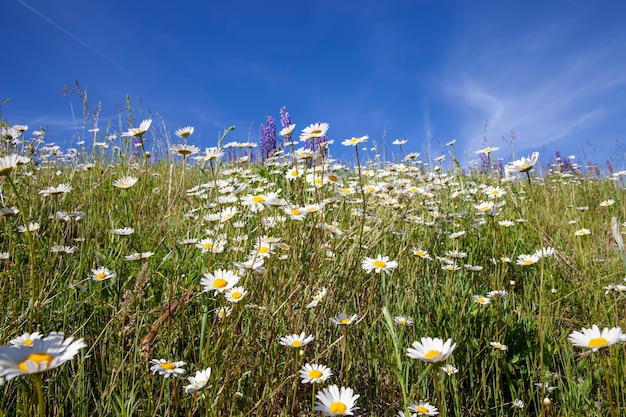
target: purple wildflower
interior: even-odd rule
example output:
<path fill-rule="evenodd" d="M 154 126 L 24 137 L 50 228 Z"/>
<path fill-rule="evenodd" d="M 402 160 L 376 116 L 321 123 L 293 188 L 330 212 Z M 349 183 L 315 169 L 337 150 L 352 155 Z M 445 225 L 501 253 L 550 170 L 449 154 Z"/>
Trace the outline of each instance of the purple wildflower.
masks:
<path fill-rule="evenodd" d="M 271 155 L 276 148 L 276 128 L 274 120 L 271 116 L 267 116 L 267 126 L 261 124 L 260 133 L 261 159 L 264 160 L 271 156 Z"/>
<path fill-rule="evenodd" d="M 285 128 L 291 125 L 290 115 L 285 106 L 284 106 L 280 108 L 281 120 L 281 124 L 283 128 Z"/>

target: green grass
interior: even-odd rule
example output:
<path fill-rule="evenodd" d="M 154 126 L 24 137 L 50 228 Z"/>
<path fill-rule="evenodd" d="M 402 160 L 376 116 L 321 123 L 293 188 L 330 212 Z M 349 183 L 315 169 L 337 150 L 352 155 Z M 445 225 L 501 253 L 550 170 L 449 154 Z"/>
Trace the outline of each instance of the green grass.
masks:
<path fill-rule="evenodd" d="M 312 392 L 333 384 L 350 387 L 359 395 L 356 415 L 393 416 L 411 401 L 423 400 L 439 407 L 442 415 L 487 416 L 535 415 L 566 416 L 624 414 L 626 408 L 625 345 L 620 343 L 597 352 L 572 346 L 568 335 L 583 328 L 624 326 L 624 295 L 615 291 L 605 294 L 605 286 L 622 282 L 625 267 L 611 231 L 612 217 L 626 221 L 626 200 L 621 180 L 555 172 L 509 181 L 479 172 L 462 173 L 452 167 L 431 173 L 416 161 L 364 166 L 371 175 L 358 175 L 358 168 L 333 170 L 340 180 L 313 189 L 303 177 L 288 182 L 284 173 L 293 166 L 289 150 L 269 166 L 225 157 L 205 164 L 179 158 L 154 160 L 133 155 L 129 141 L 122 141 L 115 157 L 99 153 L 68 158 L 31 154 L 32 160 L 0 178 L 3 207 L 18 207 L 20 214 L 1 216 L 0 252 L 8 252 L 9 259 L 0 261 L 1 344 L 28 332 L 62 332 L 88 345 L 64 365 L 42 374 L 45 406 L 47 415 L 134 416 L 211 416 L 312 415 Z M 204 291 L 200 279 L 218 269 L 238 271 L 234 263 L 246 261 L 263 235 L 280 239 L 260 271 L 242 270 L 240 283 L 248 293 L 239 303 L 229 303 L 223 295 Z M 34 375 L 20 375 L 0 388 L 1 415 L 32 415 L 38 410 Z M 451 338 L 457 347 L 446 362 L 434 365 L 409 358 L 406 350 L 423 337 Z M 289 206 L 325 203 L 321 211 L 308 213 L 303 220 L 292 220 L 279 205 L 254 212 L 241 203 L 243 196 L 275 192 Z M 301 384 L 298 371 L 306 362 L 330 366 L 334 376 L 320 385 Z M 184 376 L 165 378 L 150 371 L 150 359 L 186 361 Z M 475 210 L 475 205 L 488 200 L 483 187 L 499 186 L 507 193 L 495 201 L 506 202 L 495 217 Z M 381 254 L 399 263 L 390 274 L 365 273 L 360 262 Z M 223 253 L 204 253 L 193 244 L 180 244 L 181 239 L 225 238 Z M 187 377 L 209 367 L 212 371 L 206 388 L 186 395 Z M 515 265 L 516 257 L 550 246 L 557 252 L 529 266 Z M 303 332 L 316 338 L 300 350 L 278 344 L 281 337 Z M 441 258 L 455 249 L 467 257 L 454 260 L 459 270 L 443 271 Z M 480 306 L 472 297 L 506 289 L 508 296 Z M 340 313 L 358 314 L 357 322 L 340 328 L 328 320 Z M 320 161 L 300 166 L 301 171 L 329 174 L 333 165 Z M 102 266 L 115 272 L 114 278 L 99 282 L 91 279 L 91 270 Z M 72 192 L 44 197 L 39 191 L 64 183 L 72 186 Z M 57 211 L 84 212 L 84 219 L 50 220 Z M 128 175 L 139 178 L 129 189 L 114 188 L 113 181 Z M 229 221 L 209 218 L 228 207 L 237 207 L 238 213 Z M 304 308 L 324 286 L 328 291 L 315 308 Z M 17 232 L 27 222 L 39 222 L 40 229 L 30 234 Z M 129 262 L 125 256 L 138 252 L 154 252 L 152 257 Z M 393 316 L 412 316 L 412 327 L 394 324 Z M 76 247 L 72 254 L 50 252 L 56 244 Z M 131 236 L 115 236 L 110 229 L 134 227 Z M 446 375 L 440 368 L 447 363 L 459 369 L 455 375 Z M 433 259 L 423 259 L 413 254 L 415 247 L 427 251 Z M 214 313 L 221 307 L 233 308 L 222 320 Z M 187 190 L 202 185 L 202 196 L 188 195 Z M 337 189 L 353 186 L 355 193 L 341 196 Z M 549 384 L 557 390 L 545 393 L 535 383 Z M 496 340 L 509 348 L 502 352 L 489 345 Z M 526 403 L 522 411 L 511 406 L 516 398 Z M 576 237 L 575 231 L 584 227 L 592 234 Z M 339 234 L 318 226 L 323 223 L 338 228 Z M 514 221 L 512 228 L 500 226 L 502 219 Z M 616 203 L 604 208 L 599 203 L 610 198 Z M 7 143 L 5 154 L 18 152 Z M 467 233 L 454 239 L 449 235 L 462 231 Z M 483 267 L 471 272 L 465 264 Z"/>

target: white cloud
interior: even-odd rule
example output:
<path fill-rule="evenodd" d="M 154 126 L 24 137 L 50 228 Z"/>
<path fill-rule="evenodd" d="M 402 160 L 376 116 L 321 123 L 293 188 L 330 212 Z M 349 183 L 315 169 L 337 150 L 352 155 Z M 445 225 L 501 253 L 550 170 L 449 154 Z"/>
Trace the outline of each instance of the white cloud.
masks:
<path fill-rule="evenodd" d="M 461 43 L 450 58 L 442 84 L 460 115 L 460 135 L 464 140 L 465 147 L 469 152 L 485 147 L 483 128 L 485 118 L 490 122 L 486 135 L 490 143 L 500 146 L 502 137 L 508 137 L 512 130 L 518 138 L 516 147 L 525 149 L 538 148 L 562 140 L 579 140 L 590 135 L 598 135 L 597 141 L 614 140 L 614 136 L 602 130 L 603 121 L 617 117 L 626 110 L 623 101 L 615 98 L 626 94 L 626 57 L 622 52 L 626 47 L 626 39 L 618 38 L 607 41 L 606 35 L 590 39 L 583 45 L 576 44 L 563 35 L 576 29 L 561 27 L 557 30 L 553 28 L 542 30 L 529 29 L 528 33 L 480 45 L 480 51 L 474 56 L 466 44 Z M 561 34 L 560 39 L 547 41 L 544 36 L 555 31 Z"/>

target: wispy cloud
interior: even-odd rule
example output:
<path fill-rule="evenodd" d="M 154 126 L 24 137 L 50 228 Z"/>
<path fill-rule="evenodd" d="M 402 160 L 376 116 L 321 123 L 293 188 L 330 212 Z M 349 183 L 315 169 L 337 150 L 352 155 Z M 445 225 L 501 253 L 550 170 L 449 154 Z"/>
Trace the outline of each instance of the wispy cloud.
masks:
<path fill-rule="evenodd" d="M 472 58 L 471 51 L 461 46 L 459 54 L 450 61 L 451 67 L 443 81 L 444 89 L 454 101 L 456 109 L 461 115 L 461 132 L 468 150 L 480 149 L 484 144 L 483 126 L 485 118 L 490 122 L 486 136 L 494 143 L 500 143 L 501 137 L 508 137 L 512 130 L 518 138 L 517 148 L 537 148 L 566 139 L 585 139 L 591 134 L 600 134 L 601 123 L 625 108 L 614 96 L 626 93 L 626 59 L 622 52 L 626 47 L 626 38 L 617 38 L 607 43 L 604 38 L 590 39 L 583 45 L 574 44 L 565 36 L 556 42 L 554 37 L 547 41 L 544 34 L 554 32 L 553 28 L 537 31 L 517 37 L 481 45 L 480 53 Z M 566 33 L 574 28 L 560 28 L 557 32 Z"/>
<path fill-rule="evenodd" d="M 16 0 L 21 4 L 45 20 L 80 44 L 82 45 L 100 57 L 122 71 L 127 72 L 127 70 L 118 63 L 101 52 L 74 34 L 44 14 L 40 11 L 29 4 L 23 0 Z"/>

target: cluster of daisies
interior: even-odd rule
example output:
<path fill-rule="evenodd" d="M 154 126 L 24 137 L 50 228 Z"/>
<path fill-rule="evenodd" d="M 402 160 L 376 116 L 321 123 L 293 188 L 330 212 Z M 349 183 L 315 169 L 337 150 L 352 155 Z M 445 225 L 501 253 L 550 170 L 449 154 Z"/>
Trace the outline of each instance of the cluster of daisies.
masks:
<path fill-rule="evenodd" d="M 292 137 L 296 125 L 290 125 L 281 130 L 286 150 L 277 152 L 266 163 L 271 172 L 287 180 L 288 185 L 304 192 L 304 197 L 297 202 L 281 197 L 281 190 L 271 191 L 277 184 L 241 166 L 220 171 L 226 179 L 214 177 L 213 181 L 186 189 L 186 195 L 200 201 L 202 205 L 185 213 L 185 219 L 211 225 L 203 238 L 188 237 L 177 242 L 183 245 L 193 245 L 203 257 L 221 253 L 229 249 L 244 253 L 247 242 L 253 242 L 244 260 L 234 263 L 238 270 L 218 269 L 204 275 L 200 281 L 203 291 L 221 297 L 229 303 L 238 303 L 249 294 L 240 283 L 247 272 L 265 273 L 265 261 L 272 256 L 285 260 L 289 246 L 278 237 L 266 235 L 251 239 L 243 233 L 233 237 L 224 233 L 227 223 L 237 230 L 243 230 L 251 217 L 259 220 L 261 228 L 272 229 L 286 222 L 300 222 L 311 219 L 327 240 L 320 246 L 329 260 L 334 257 L 334 241 L 346 233 L 335 222 L 326 223 L 323 215 L 338 203 L 346 201 L 361 203 L 367 198 L 370 209 L 355 208 L 351 213 L 360 220 L 361 233 L 375 229 L 364 220 L 382 224 L 372 208 L 377 207 L 400 213 L 407 223 L 432 227 L 443 221 L 456 220 L 473 215 L 471 228 L 479 228 L 491 221 L 504 229 L 509 229 L 526 220 L 500 220 L 507 204 L 507 189 L 469 182 L 466 189 L 456 187 L 453 178 L 442 172 L 443 155 L 433 160 L 437 163 L 429 173 L 420 168 L 419 153 L 410 153 L 399 163 L 391 163 L 383 167 L 360 167 L 354 176 L 343 175 L 347 168 L 324 153 L 334 141 L 325 139 L 329 128 L 327 123 L 315 123 L 303 129 L 298 141 Z M 54 332 L 43 338 L 39 333 L 25 334 L 0 347 L 0 376 L 3 382 L 24 374 L 37 374 L 54 369 L 74 358 L 85 345 L 82 339 L 76 341 Z M 459 371 L 453 364 L 445 364 L 457 346 L 451 339 L 423 337 L 406 350 L 408 358 L 441 365 L 440 369 L 449 376 Z M 255 149 L 257 144 L 249 142 L 229 142 L 222 147 L 206 148 L 203 155 L 198 147 L 185 143 L 172 146 L 169 153 L 210 165 L 211 173 L 227 150 L 235 153 L 237 162 L 250 162 L 250 155 L 239 151 Z M 352 388 L 332 384 L 317 393 L 314 410 L 330 416 L 354 414 L 359 396 Z M 619 327 L 601 329 L 595 325 L 569 334 L 572 345 L 596 351 L 626 341 L 626 337 Z M 317 363 L 306 363 L 297 371 L 303 384 L 323 384 L 334 375 L 330 367 Z M 379 253 L 375 258 L 366 257 L 360 262 L 364 273 L 392 274 L 400 264 Z M 186 362 L 152 358 L 150 371 L 165 377 L 178 378 L 186 373 Z M 539 153 L 535 151 L 531 156 L 514 161 L 504 167 L 503 185 L 518 173 L 526 174 L 530 183 L 530 171 L 538 161 Z M 531 254 L 518 254 L 515 264 L 524 268 L 542 262 L 558 253 L 553 247 L 544 247 Z M 451 272 L 462 269 L 456 264 L 469 256 L 457 248 L 435 257 L 443 270 Z M 447 192 L 451 199 L 466 202 L 469 211 L 445 214 L 437 202 L 438 192 Z M 0 158 L 0 177 L 9 177 L 18 166 L 28 164 L 31 159 L 12 154 Z M 184 387 L 185 392 L 191 393 L 204 389 L 209 383 L 211 367 L 198 370 Z M 314 341 L 314 336 L 303 333 L 280 337 L 279 344 L 299 350 Z M 153 120 L 149 119 L 120 135 L 137 139 L 135 146 L 142 147 Z M 69 183 L 61 183 L 39 190 L 41 198 L 62 198 L 74 190 Z M 408 404 L 410 415 L 439 415 L 437 407 L 421 399 Z M 472 296 L 477 305 L 486 305 L 509 296 L 504 289 Z M 124 175 L 109 184 L 127 195 L 139 181 L 139 177 Z M 116 272 L 103 266 L 91 269 L 90 279 L 104 281 L 116 277 Z M 346 326 L 357 322 L 359 315 L 342 313 L 328 320 L 336 326 Z M 49 218 L 54 220 L 81 221 L 86 213 L 58 211 Z M 344 140 L 341 144 L 356 150 L 370 139 L 367 135 Z M 36 222 L 26 222 L 16 228 L 20 233 L 36 234 L 41 226 Z M 147 251 L 127 254 L 124 260 L 135 261 L 150 258 L 155 253 Z M 306 308 L 315 308 L 327 294 L 327 288 L 321 287 Z M 121 239 L 134 233 L 132 226 L 109 230 Z M 73 253 L 77 248 L 65 245 L 54 245 L 49 249 L 55 253 Z M 174 133 L 185 142 L 195 129 L 188 125 Z M 457 243 L 467 232 L 458 227 L 446 237 Z M 216 316 L 221 319 L 231 314 L 231 306 L 224 305 L 216 309 Z M 393 319 L 397 325 L 412 326 L 413 317 L 397 316 Z M 414 248 L 412 253 L 421 259 L 432 260 L 432 256 L 422 248 Z M 23 136 L 25 129 L 13 128 L 4 133 L 16 140 Z M 622 294 L 626 289 L 623 284 L 610 284 L 605 290 Z M 15 207 L 2 207 L 0 215 L 8 216 L 20 213 Z M 420 199 L 422 210 L 406 210 L 412 199 Z M 475 152 L 490 157 L 498 148 L 488 147 Z M 573 235 L 581 237 L 592 234 L 588 228 L 578 228 Z M 497 340 L 490 343 L 495 350 L 506 351 L 508 347 Z M 319 138 L 317 151 L 311 147 L 295 148 L 298 143 L 306 145 Z M 481 272 L 484 266 L 464 264 L 466 271 Z M 612 207 L 616 201 L 608 199 L 599 203 L 599 207 Z M 512 407 L 523 408 L 523 401 L 515 399 Z M 59 148 L 51 146 L 43 149 L 53 155 Z M 401 238 L 406 232 L 395 228 L 392 233 Z M 393 144 L 402 147 L 407 140 L 396 140 Z M 499 261 L 509 263 L 511 259 L 503 255 Z M 0 258 L 7 259 L 9 253 L 1 253 Z M 405 416 L 405 411 L 399 411 L 397 416 Z M 202 215 L 207 208 L 213 212 Z M 314 161 L 322 155 L 322 162 Z"/>

